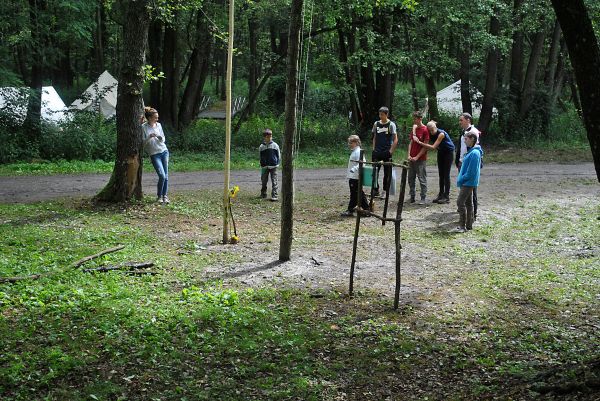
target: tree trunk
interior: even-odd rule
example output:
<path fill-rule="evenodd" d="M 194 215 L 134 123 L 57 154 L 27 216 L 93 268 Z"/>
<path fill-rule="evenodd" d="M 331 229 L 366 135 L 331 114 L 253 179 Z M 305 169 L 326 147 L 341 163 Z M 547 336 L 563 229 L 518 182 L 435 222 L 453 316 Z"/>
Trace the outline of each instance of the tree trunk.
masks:
<path fill-rule="evenodd" d="M 498 47 L 495 45 L 488 50 L 486 68 L 487 66 L 486 76 L 486 80 L 482 103 L 481 112 L 478 127 L 482 132 L 488 132 L 493 116 L 493 109 L 496 95 L 498 80 L 497 81 L 498 64 L 500 53 Z M 495 15 L 490 18 L 490 35 L 496 38 L 500 32 L 500 23 L 498 18 Z"/>
<path fill-rule="evenodd" d="M 178 113 L 178 102 L 179 74 L 178 64 L 179 56 L 177 52 L 178 34 L 175 26 L 165 26 L 164 33 L 162 65 L 165 77 L 162 83 L 162 100 L 160 108 L 161 121 L 163 125 L 172 128 L 177 127 Z"/>
<path fill-rule="evenodd" d="M 111 178 L 106 187 L 96 196 L 97 200 L 112 202 L 123 202 L 142 198 L 142 136 L 140 124 L 140 118 L 143 113 L 143 102 L 142 98 L 143 82 L 143 77 L 142 69 L 145 63 L 145 54 L 148 43 L 148 31 L 150 20 L 149 0 L 131 0 L 126 3 L 126 23 L 123 28 L 123 49 L 119 79 L 116 114 L 117 136 L 117 155 Z"/>
<path fill-rule="evenodd" d="M 411 97 L 413 104 L 413 111 L 419 110 L 419 102 L 417 94 L 415 72 L 415 68 L 413 64 L 408 66 L 408 75 L 411 86 Z M 408 53 L 412 55 L 412 49 L 408 26 L 405 19 L 404 24 L 404 35 Z"/>
<path fill-rule="evenodd" d="M 472 115 L 472 103 L 470 89 L 470 51 L 467 44 L 463 44 L 459 51 L 460 55 L 460 74 L 461 84 L 460 86 L 461 100 L 463 112 L 466 112 Z"/>
<path fill-rule="evenodd" d="M 566 43 L 577 82 L 580 88 L 586 88 L 580 94 L 583 118 L 593 157 L 598 180 L 600 183 L 600 81 L 597 75 L 600 70 L 600 50 L 590 18 L 583 0 L 572 0 L 568 2 L 559 0 L 551 0 L 561 26 Z"/>
<path fill-rule="evenodd" d="M 258 53 L 258 39 L 259 23 L 255 15 L 253 14 L 248 17 L 249 48 L 250 58 L 250 62 L 248 76 L 248 95 L 255 93 L 258 82 L 258 62 L 259 58 Z M 255 102 L 252 102 L 252 104 L 248 103 L 248 112 L 251 116 L 255 111 Z"/>
<path fill-rule="evenodd" d="M 438 120 L 439 114 L 437 104 L 437 92 L 434 79 L 432 75 L 426 75 L 425 78 L 426 87 L 428 98 L 428 103 L 429 115 L 430 119 L 434 120 Z"/>
<path fill-rule="evenodd" d="M 556 71 L 556 76 L 555 81 L 557 82 L 552 83 L 552 89 L 549 106 L 549 110 L 553 110 L 563 90 L 564 85 L 566 78 L 566 70 L 564 61 L 561 56 L 561 58 L 558 63 Z"/>
<path fill-rule="evenodd" d="M 285 110 L 285 127 L 282 160 L 282 194 L 281 217 L 281 227 L 279 257 L 280 262 L 290 260 L 293 237 L 294 182 L 293 177 L 294 140 L 296 132 L 296 119 L 299 58 L 300 40 L 300 31 L 302 23 L 302 12 L 303 0 L 292 0 L 291 7 L 287 59 Z"/>
<path fill-rule="evenodd" d="M 544 81 L 546 88 L 548 88 L 550 93 L 554 92 L 553 91 L 553 87 L 556 82 L 555 78 L 557 74 L 556 73 L 558 62 L 558 57 L 560 53 L 561 49 L 561 34 L 562 34 L 559 22 L 556 19 L 553 31 L 551 45 L 546 66 Z"/>
<path fill-rule="evenodd" d="M 41 137 L 41 104 L 44 58 L 43 53 L 47 43 L 46 37 L 44 36 L 40 27 L 39 13 L 46 9 L 46 2 L 37 0 L 29 0 L 29 17 L 32 41 L 31 52 L 31 66 L 28 103 L 26 118 L 24 124 L 26 134 L 29 142 L 36 147 Z"/>
<path fill-rule="evenodd" d="M 391 116 L 393 113 L 393 98 L 394 88 L 392 87 L 393 79 L 392 68 L 389 65 L 388 68 L 381 68 L 375 73 L 376 97 L 380 103 L 379 106 L 385 106 L 389 108 Z M 391 29 L 393 22 L 391 14 L 383 11 L 376 13 L 374 29 L 381 37 L 382 41 L 389 44 L 391 41 Z"/>
<path fill-rule="evenodd" d="M 352 120 L 354 124 L 358 124 L 360 120 L 359 110 L 354 92 L 354 81 L 352 71 L 348 63 L 348 49 L 345 40 L 345 35 L 340 22 L 338 21 L 338 28 L 339 60 L 344 69 L 345 82 L 349 99 L 350 110 L 352 114 Z"/>
<path fill-rule="evenodd" d="M 232 132 L 233 136 L 237 133 L 241 127 L 241 125 L 245 120 L 249 112 L 249 105 L 255 103 L 262 89 L 270 77 L 274 72 L 276 68 L 286 57 L 282 55 L 276 60 L 273 63 L 269 69 L 265 74 L 258 85 L 254 92 L 250 93 L 248 101 L 244 109 L 240 112 L 238 120 Z"/>
<path fill-rule="evenodd" d="M 162 49 L 163 25 L 161 21 L 157 20 L 151 22 L 149 29 L 149 48 L 148 50 L 149 58 L 148 62 L 158 71 L 163 72 L 162 63 Z M 150 106 L 157 108 L 161 107 L 161 99 L 162 84 L 163 78 L 150 82 Z"/>
<path fill-rule="evenodd" d="M 179 112 L 179 129 L 181 130 L 190 124 L 199 112 L 200 104 L 202 97 L 204 84 L 208 75 L 209 70 L 211 63 L 211 58 L 213 39 L 203 14 L 199 12 L 197 16 L 196 31 L 196 40 L 191 57 L 191 63 L 187 83 L 183 95 Z"/>
<path fill-rule="evenodd" d="M 105 47 L 107 43 L 106 16 L 103 1 L 99 0 L 96 5 L 95 19 L 96 24 L 93 33 L 93 49 L 94 61 L 93 65 L 94 81 L 105 69 L 106 62 L 105 51 Z"/>
<path fill-rule="evenodd" d="M 514 114 L 520 107 L 520 96 L 523 80 L 523 33 L 520 26 L 522 20 L 521 9 L 524 0 L 514 0 L 513 17 L 515 30 L 513 33 L 513 43 L 511 51 L 511 64 L 509 90 L 509 101 L 514 107 L 510 114 Z"/>
<path fill-rule="evenodd" d="M 19 45 L 15 46 L 15 63 L 18 67 L 18 71 L 20 76 L 23 82 L 30 82 L 30 71 L 28 67 L 27 68 L 26 51 L 23 45 Z"/>
<path fill-rule="evenodd" d="M 536 79 L 539 62 L 541 58 L 544 47 L 544 44 L 546 33 L 542 30 L 535 34 L 525 77 L 523 85 L 519 115 L 519 120 L 521 120 L 525 117 L 533 102 L 536 83 Z"/>
<path fill-rule="evenodd" d="M 582 110 L 582 106 L 577 86 L 576 79 L 573 75 L 574 74 L 570 74 L 571 76 L 569 79 L 569 83 L 571 94 L 571 99 L 576 110 L 580 116 L 582 119 L 583 117 Z"/>
<path fill-rule="evenodd" d="M 378 117 L 377 110 L 383 104 L 377 104 L 373 69 L 371 63 L 360 67 L 359 99 L 361 103 L 361 108 L 363 112 L 363 123 L 361 127 L 362 131 L 370 130 L 373 123 Z M 363 48 L 368 48 L 368 41 L 364 34 L 360 37 L 360 46 Z"/>

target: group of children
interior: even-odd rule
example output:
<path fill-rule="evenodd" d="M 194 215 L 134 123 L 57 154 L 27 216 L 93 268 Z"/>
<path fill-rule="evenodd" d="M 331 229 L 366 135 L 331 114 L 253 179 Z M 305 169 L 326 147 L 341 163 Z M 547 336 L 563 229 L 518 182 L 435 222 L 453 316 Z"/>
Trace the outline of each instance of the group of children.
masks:
<path fill-rule="evenodd" d="M 437 150 L 437 162 L 439 177 L 439 193 L 432 203 L 447 204 L 450 200 L 450 173 L 453 157 L 458 170 L 457 186 L 460 190 L 457 200 L 459 219 L 458 233 L 471 229 L 477 213 L 477 190 L 482 163 L 483 151 L 479 145 L 479 132 L 472 124 L 472 116 L 465 112 L 458 118 L 462 133 L 456 148 L 447 132 L 437 127 L 437 123 L 433 120 L 424 125 L 422 112 L 413 112 L 413 126 L 410 134 L 407 158 L 409 165 L 408 176 L 410 203 L 416 203 L 416 178 L 420 184 L 420 200 L 417 204 L 426 204 L 427 176 L 426 172 L 427 154 L 428 150 Z M 380 120 L 373 125 L 373 146 L 372 161 L 392 161 L 392 157 L 398 142 L 396 125 L 388 119 L 389 110 L 385 107 L 379 109 Z M 350 189 L 350 199 L 347 210 L 341 216 L 352 216 L 359 201 L 365 211 L 369 206 L 365 194 L 361 191 L 360 199 L 357 191 L 358 179 L 358 163 L 361 147 L 360 138 L 352 134 L 348 139 L 348 145 L 352 152 L 349 159 L 347 175 Z M 391 166 L 384 166 L 383 190 L 390 190 Z M 377 182 L 374 192 L 376 196 L 381 195 Z"/>
<path fill-rule="evenodd" d="M 432 203 L 445 204 L 450 203 L 450 172 L 453 159 L 458 170 L 457 186 L 459 190 L 457 201 L 459 220 L 458 233 L 470 230 L 477 215 L 477 190 L 482 163 L 483 151 L 479 145 L 479 132 L 472 124 L 472 116 L 468 113 L 462 113 L 458 120 L 462 133 L 456 146 L 447 132 L 437 127 L 437 123 L 433 120 L 424 125 L 422 112 L 416 111 L 413 115 L 413 126 L 409 138 L 407 157 L 409 165 L 408 176 L 410 203 L 416 203 L 416 178 L 420 185 L 420 199 L 417 203 L 422 205 L 426 203 L 427 185 L 426 163 L 428 150 L 437 150 L 437 163 L 439 178 L 439 193 Z M 389 111 L 388 107 L 380 107 L 379 112 L 379 120 L 374 123 L 372 130 L 372 162 L 391 162 L 398 141 L 396 125 L 388 117 Z M 263 133 L 264 139 L 259 148 L 261 171 L 261 198 L 267 198 L 267 183 L 271 176 L 271 200 L 277 201 L 278 197 L 277 168 L 280 161 L 280 151 L 278 146 L 272 139 L 272 130 L 266 129 Z M 340 215 L 346 217 L 353 216 L 355 208 L 360 204 L 361 209 L 368 210 L 370 206 L 364 191 L 358 191 L 359 177 L 359 165 L 361 150 L 361 138 L 352 134 L 348 139 L 348 146 L 351 150 L 346 176 L 349 182 L 350 198 L 347 209 Z M 389 191 L 392 177 L 392 165 L 385 165 L 383 169 L 383 191 L 380 191 L 379 182 L 375 182 L 373 192 L 376 197 L 381 197 L 384 191 Z M 380 167 L 376 166 L 375 175 Z"/>

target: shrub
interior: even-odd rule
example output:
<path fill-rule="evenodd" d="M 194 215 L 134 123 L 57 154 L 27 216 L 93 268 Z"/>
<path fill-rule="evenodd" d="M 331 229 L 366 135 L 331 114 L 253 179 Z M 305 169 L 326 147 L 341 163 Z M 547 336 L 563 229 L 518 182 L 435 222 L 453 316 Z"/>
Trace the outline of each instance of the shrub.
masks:
<path fill-rule="evenodd" d="M 106 120 L 100 115 L 95 113 L 79 112 L 74 114 L 73 119 L 58 126 L 46 125 L 40 143 L 40 156 L 45 159 L 52 160 L 60 159 L 73 160 L 113 160 L 115 156 L 116 144 L 116 127 L 114 119 Z"/>
<path fill-rule="evenodd" d="M 337 146 L 344 143 L 351 131 L 346 118 L 340 116 L 321 119 L 310 117 L 304 118 L 298 138 L 300 148 L 310 149 Z M 180 135 L 180 139 L 171 141 L 173 149 L 196 152 L 221 152 L 225 145 L 225 127 L 222 121 L 202 119 L 195 122 Z M 257 149 L 262 140 L 262 133 L 266 127 L 273 131 L 273 139 L 281 146 L 283 142 L 283 131 L 284 123 L 283 118 L 254 116 L 241 125 L 240 131 L 232 136 L 232 148 L 251 150 Z"/>

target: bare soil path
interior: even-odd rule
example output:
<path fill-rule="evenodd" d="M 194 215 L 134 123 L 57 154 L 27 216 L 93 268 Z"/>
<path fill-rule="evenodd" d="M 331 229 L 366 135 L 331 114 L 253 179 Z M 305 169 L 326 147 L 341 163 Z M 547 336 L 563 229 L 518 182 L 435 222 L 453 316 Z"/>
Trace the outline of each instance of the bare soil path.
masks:
<path fill-rule="evenodd" d="M 0 203 L 26 203 L 47 200 L 76 197 L 89 197 L 99 192 L 109 179 L 108 174 L 79 174 L 77 175 L 67 175 L 0 177 Z M 530 183 L 534 188 L 552 181 L 559 181 L 570 177 L 574 179 L 595 179 L 595 174 L 592 163 L 572 164 L 525 163 L 527 164 L 491 164 L 484 166 L 482 191 L 497 183 L 512 182 L 514 186 L 525 188 Z M 200 172 L 170 173 L 169 184 L 171 193 L 182 191 L 223 188 L 223 173 L 219 171 L 204 171 Z M 303 191 L 321 190 L 331 185 L 342 184 L 345 188 L 345 168 L 335 169 L 298 169 L 295 174 L 296 190 Z M 231 182 L 242 187 L 258 188 L 259 172 L 251 170 L 232 171 Z M 153 171 L 146 170 L 143 181 L 145 194 L 153 194 L 156 177 Z M 433 195 L 437 187 L 437 169 L 430 165 L 427 169 L 429 180 L 429 194 Z M 457 171 L 452 171 L 453 179 Z"/>

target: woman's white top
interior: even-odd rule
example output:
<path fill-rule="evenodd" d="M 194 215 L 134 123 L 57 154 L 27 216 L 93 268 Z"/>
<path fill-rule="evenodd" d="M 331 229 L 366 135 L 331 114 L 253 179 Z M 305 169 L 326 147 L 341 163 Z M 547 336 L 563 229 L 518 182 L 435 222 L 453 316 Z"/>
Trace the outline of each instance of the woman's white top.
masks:
<path fill-rule="evenodd" d="M 161 124 L 157 122 L 154 127 L 150 126 L 147 122 L 142 124 L 143 138 L 143 146 L 145 151 L 150 155 L 158 154 L 164 152 L 167 148 L 165 142 L 165 136 Z M 152 133 L 156 134 L 156 137 L 149 137 Z"/>

